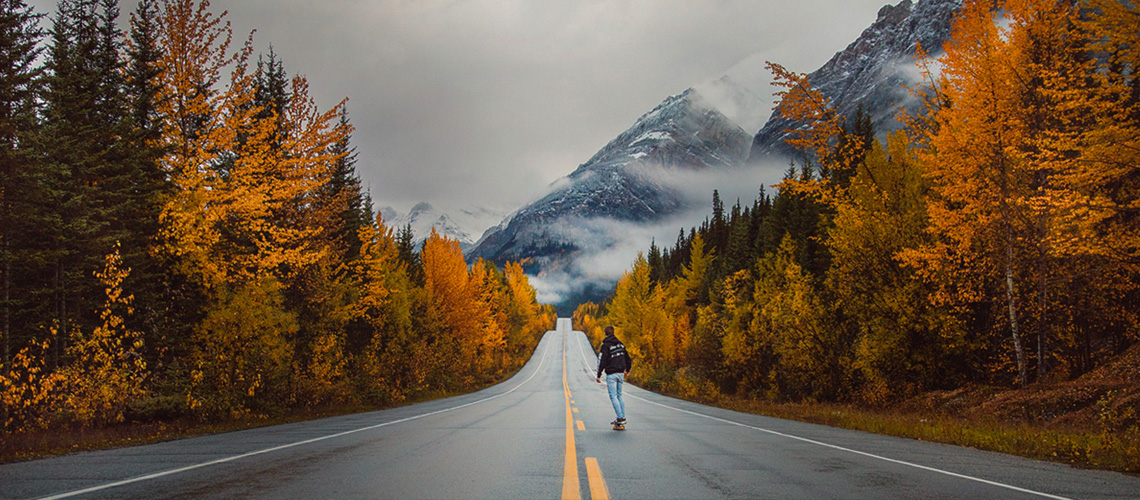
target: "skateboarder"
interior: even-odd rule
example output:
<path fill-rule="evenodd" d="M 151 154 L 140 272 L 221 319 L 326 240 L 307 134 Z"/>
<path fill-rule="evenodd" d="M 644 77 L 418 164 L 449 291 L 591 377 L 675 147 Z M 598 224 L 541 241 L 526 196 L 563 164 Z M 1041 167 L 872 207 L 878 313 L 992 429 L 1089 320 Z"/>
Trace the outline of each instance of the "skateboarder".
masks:
<path fill-rule="evenodd" d="M 603 370 L 606 374 L 606 382 L 609 395 L 617 417 L 613 423 L 615 430 L 623 429 L 626 421 L 624 403 L 622 396 L 622 389 L 624 378 L 629 372 L 632 366 L 632 361 L 627 352 L 624 345 L 616 338 L 613 326 L 608 326 L 604 329 L 606 334 L 601 347 L 596 379 L 600 384 Z"/>

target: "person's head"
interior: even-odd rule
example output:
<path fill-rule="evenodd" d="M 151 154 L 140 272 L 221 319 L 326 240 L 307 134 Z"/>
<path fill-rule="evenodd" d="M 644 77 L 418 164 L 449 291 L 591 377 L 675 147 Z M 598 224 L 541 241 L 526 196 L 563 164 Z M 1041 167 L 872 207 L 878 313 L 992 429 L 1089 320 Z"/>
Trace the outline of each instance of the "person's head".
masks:
<path fill-rule="evenodd" d="M 606 336 L 615 336 L 615 332 L 613 327 L 611 326 L 607 326 L 604 331 Z"/>

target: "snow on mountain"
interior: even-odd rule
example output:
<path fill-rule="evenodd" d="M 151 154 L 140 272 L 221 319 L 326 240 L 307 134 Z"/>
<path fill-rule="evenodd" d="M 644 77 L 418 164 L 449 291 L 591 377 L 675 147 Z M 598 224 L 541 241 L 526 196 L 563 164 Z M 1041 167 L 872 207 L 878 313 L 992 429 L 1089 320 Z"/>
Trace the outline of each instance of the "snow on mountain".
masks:
<path fill-rule="evenodd" d="M 654 239 L 664 246 L 674 241 L 678 228 L 696 226 L 708 215 L 713 188 L 728 203 L 753 200 L 761 186 L 779 182 L 787 163 L 756 160 L 789 153 L 783 142 L 787 121 L 773 115 L 771 77 L 760 55 L 745 59 L 722 74 L 665 99 L 570 174 L 552 184 L 546 196 L 516 211 L 497 225 L 487 230 L 468 254 L 469 261 L 480 257 L 499 263 L 522 260 L 542 302 L 558 304 L 565 315 L 581 301 L 603 299 L 640 251 L 644 251 Z M 859 38 L 811 76 L 811 80 L 845 116 L 853 116 L 860 103 L 871 116 L 880 133 L 897 127 L 893 120 L 898 106 L 907 102 L 909 95 L 902 84 L 915 82 L 914 55 L 918 43 L 935 55 L 948 34 L 953 16 L 962 0 L 902 0 L 897 6 L 885 5 L 874 22 Z"/>
<path fill-rule="evenodd" d="M 765 181 L 745 164 L 757 121 L 748 122 L 748 131 L 720 109 L 743 119 L 763 102 L 727 76 L 666 98 L 569 175 L 553 184 L 547 195 L 513 213 L 509 219 L 485 233 L 467 259 L 485 258 L 498 263 L 523 260 L 542 301 L 570 306 L 582 299 L 592 299 L 612 286 L 633 259 L 653 241 L 673 241 L 678 227 L 697 224 L 708 213 L 713 189 L 720 188 L 724 197 L 727 184 L 740 198 L 751 200 Z M 779 179 L 777 171 L 769 181 Z"/>
<path fill-rule="evenodd" d="M 465 252 L 474 246 L 478 237 L 490 227 L 495 225 L 505 217 L 507 211 L 480 207 L 454 208 L 440 209 L 427 202 L 417 203 L 407 214 L 402 215 L 389 207 L 380 209 L 390 226 L 398 229 L 410 224 L 416 239 L 420 244 L 430 235 L 433 228 L 441 235 L 459 241 Z"/>
<path fill-rule="evenodd" d="M 728 70 L 725 74 L 694 86 L 695 90 L 704 98 L 706 102 L 730 120 L 747 132 L 754 135 L 765 124 L 773 106 L 773 102 L 770 83 L 773 79 L 765 66 L 766 62 L 762 56 L 757 55 L 745 59 Z"/>
<path fill-rule="evenodd" d="M 900 106 L 912 113 L 920 112 L 917 101 L 906 88 L 920 82 L 917 67 L 917 50 L 920 45 L 932 58 L 942 54 L 942 43 L 948 38 L 954 16 L 963 0 L 903 0 L 895 6 L 887 5 L 880 9 L 876 21 L 845 49 L 836 53 L 824 66 L 809 74 L 809 82 L 830 100 L 841 115 L 853 117 L 860 105 L 871 116 L 876 132 L 881 136 L 902 126 L 895 119 Z M 752 159 L 794 155 L 793 151 L 784 141 L 788 134 L 786 130 L 793 124 L 774 113 L 771 118 L 755 136 L 751 153 Z"/>

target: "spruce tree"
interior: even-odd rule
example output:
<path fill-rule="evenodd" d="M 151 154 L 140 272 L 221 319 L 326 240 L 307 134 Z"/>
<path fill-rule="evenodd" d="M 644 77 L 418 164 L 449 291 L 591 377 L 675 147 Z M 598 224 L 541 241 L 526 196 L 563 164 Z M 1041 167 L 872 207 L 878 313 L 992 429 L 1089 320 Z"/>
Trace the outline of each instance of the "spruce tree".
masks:
<path fill-rule="evenodd" d="M 141 0 L 130 17 L 130 32 L 126 41 L 123 71 L 123 94 L 126 117 L 124 141 L 124 166 L 128 171 L 131 194 L 123 207 L 123 220 L 129 229 L 127 240 L 122 242 L 122 257 L 125 265 L 132 270 L 123 287 L 134 292 L 137 315 L 129 319 L 134 330 L 154 334 L 157 338 L 177 337 L 158 325 L 171 323 L 174 315 L 171 310 L 173 300 L 171 286 L 176 280 L 151 250 L 159 236 L 162 206 L 172 187 L 160 162 L 164 152 L 160 144 L 162 130 L 157 108 L 157 101 L 161 86 L 160 80 L 162 51 L 159 45 L 158 6 L 155 0 Z M 147 339 L 147 345 L 161 346 L 157 339 Z"/>
<path fill-rule="evenodd" d="M 420 255 L 416 250 L 416 242 L 414 232 L 409 222 L 399 230 L 396 235 L 397 251 L 399 260 L 405 264 L 408 270 L 408 275 L 416 285 L 423 285 L 423 275 Z"/>
<path fill-rule="evenodd" d="M 648 254 L 647 261 L 649 267 L 649 276 L 652 283 L 656 284 L 660 282 L 665 271 L 664 266 L 664 260 L 660 249 L 656 244 L 654 239 L 652 239 Z"/>
<path fill-rule="evenodd" d="M 331 234 L 330 238 L 338 247 L 346 262 L 358 256 L 361 243 L 358 233 L 360 229 L 367 226 L 372 219 L 359 178 L 355 169 L 357 154 L 355 148 L 350 144 L 352 127 L 348 119 L 346 107 L 342 106 L 338 126 L 340 138 L 332 147 L 332 153 L 337 156 L 330 178 L 319 190 L 318 195 L 322 205 L 333 212 Z"/>
<path fill-rule="evenodd" d="M 286 130 L 285 124 L 286 112 L 292 97 L 289 92 L 289 78 L 284 69 L 283 61 L 277 56 L 271 44 L 267 58 L 259 55 L 255 76 L 256 90 L 253 105 L 259 109 L 255 116 L 259 120 L 275 120 L 277 125 L 274 134 L 274 139 L 270 142 L 276 147 L 280 147 Z"/>
<path fill-rule="evenodd" d="M 6 370 L 10 365 L 12 349 L 19 346 L 19 341 L 13 338 L 14 331 L 26 320 L 22 317 L 15 317 L 17 311 L 27 311 L 27 303 L 22 300 L 23 288 L 14 275 L 18 270 L 23 275 L 22 263 L 31 262 L 31 256 L 26 255 L 30 224 L 43 207 L 39 205 L 38 163 L 29 148 L 30 136 L 37 127 L 36 88 L 41 69 L 34 64 L 41 51 L 37 46 L 43 35 L 37 24 L 42 14 L 37 14 L 22 0 L 0 0 L 0 267 L 0 314 L 2 341 L 0 348 L 0 370 Z"/>
<path fill-rule="evenodd" d="M 46 64 L 44 127 L 39 143 L 47 168 L 45 180 L 52 209 L 44 240 L 50 259 L 44 280 L 54 289 L 52 317 L 67 331 L 76 318 L 92 324 L 95 318 L 82 316 L 102 291 L 92 274 L 118 241 L 129 240 L 130 227 L 123 211 L 133 193 L 123 145 L 125 109 L 122 92 L 119 52 L 123 36 L 117 26 L 118 8 L 114 0 L 63 0 L 54 19 Z"/>

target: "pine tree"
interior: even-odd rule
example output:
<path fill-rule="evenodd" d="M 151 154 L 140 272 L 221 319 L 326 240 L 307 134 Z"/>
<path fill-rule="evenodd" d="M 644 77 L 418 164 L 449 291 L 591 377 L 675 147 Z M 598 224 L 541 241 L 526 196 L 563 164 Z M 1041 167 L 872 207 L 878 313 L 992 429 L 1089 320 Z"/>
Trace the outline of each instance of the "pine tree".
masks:
<path fill-rule="evenodd" d="M 119 56 L 123 36 L 117 26 L 118 10 L 116 2 L 109 0 L 66 0 L 61 2 L 53 24 L 46 66 L 49 73 L 45 80 L 43 133 L 39 141 L 48 169 L 45 181 L 52 210 L 45 240 L 50 256 L 49 268 L 45 270 L 45 282 L 51 282 L 54 292 L 52 316 L 66 332 L 77 319 L 84 328 L 93 328 L 95 319 L 86 313 L 100 292 L 98 283 L 92 277 L 104 255 L 110 252 L 116 241 L 127 240 L 130 233 L 123 211 L 132 195 L 132 179 L 125 165 L 125 108 Z"/>
<path fill-rule="evenodd" d="M 355 148 L 350 144 L 352 127 L 348 120 L 346 107 L 342 106 L 337 127 L 339 139 L 332 145 L 330 152 L 336 159 L 329 179 L 317 190 L 318 210 L 327 210 L 330 224 L 328 238 L 337 246 L 346 262 L 355 258 L 360 246 L 358 231 L 370 223 L 371 217 L 365 205 L 365 194 L 362 190 L 361 183 L 355 169 L 357 154 Z"/>
<path fill-rule="evenodd" d="M 423 285 L 423 272 L 422 267 L 421 254 L 416 251 L 416 244 L 415 235 L 410 223 L 408 223 L 398 231 L 396 238 L 398 249 L 398 255 L 401 261 L 407 266 L 409 275 L 414 283 Z"/>
<path fill-rule="evenodd" d="M 26 292 L 13 273 L 23 272 L 21 264 L 33 260 L 25 252 L 32 248 L 28 224 L 35 224 L 34 215 L 43 209 L 35 202 L 40 199 L 37 159 L 31 154 L 29 135 L 37 129 L 36 108 L 36 83 L 41 70 L 34 65 L 40 52 L 37 46 L 42 35 L 37 23 L 42 14 L 37 14 L 22 0 L 0 0 L 0 267 L 0 304 L 2 344 L 0 348 L 0 373 L 7 373 L 12 361 L 11 351 L 22 343 L 13 334 L 32 318 L 21 317 L 16 313 L 33 309 L 20 296 Z M 0 425 L 7 426 L 9 408 L 5 403 L 0 410 Z"/>
<path fill-rule="evenodd" d="M 653 238 L 648 252 L 647 261 L 650 268 L 650 279 L 656 284 L 660 282 L 664 273 L 664 260 L 660 249 L 656 244 Z"/>
<path fill-rule="evenodd" d="M 124 165 L 128 170 L 131 193 L 122 208 L 122 224 L 130 230 L 122 243 L 124 263 L 133 270 L 123 287 L 135 291 L 137 314 L 133 328 L 160 336 L 155 327 L 166 318 L 170 318 L 170 297 L 167 291 L 172 280 L 168 271 L 153 254 L 153 247 L 158 240 L 160 228 L 159 220 L 164 200 L 170 193 L 170 185 L 160 160 L 164 153 L 159 145 L 162 133 L 157 101 L 160 90 L 161 52 L 159 45 L 158 8 L 155 0 L 141 0 L 130 17 L 130 32 L 126 41 L 123 77 L 126 118 Z M 159 342 L 151 341 L 157 347 Z"/>

